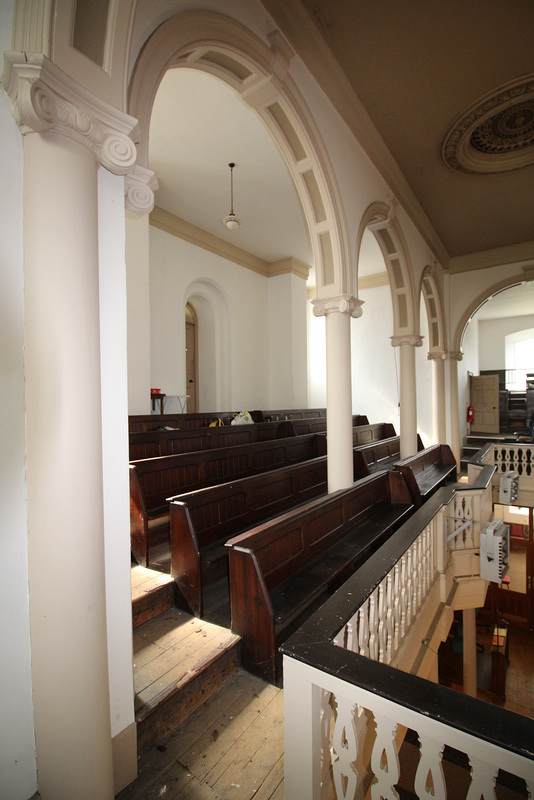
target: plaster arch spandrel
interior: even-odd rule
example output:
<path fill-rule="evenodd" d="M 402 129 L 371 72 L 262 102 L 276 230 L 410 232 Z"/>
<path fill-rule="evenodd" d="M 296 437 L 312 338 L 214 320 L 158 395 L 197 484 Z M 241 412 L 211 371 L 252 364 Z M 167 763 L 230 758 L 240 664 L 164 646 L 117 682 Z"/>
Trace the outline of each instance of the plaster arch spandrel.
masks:
<path fill-rule="evenodd" d="M 419 336 L 418 304 L 416 300 L 412 269 L 405 240 L 401 226 L 396 216 L 396 201 L 392 198 L 386 202 L 379 201 L 370 205 L 363 215 L 359 226 L 356 247 L 356 266 L 358 262 L 362 238 L 365 231 L 369 230 L 374 234 L 383 255 L 389 279 L 392 298 L 394 325 L 393 337 Z M 357 291 L 357 266 L 354 282 Z"/>
<path fill-rule="evenodd" d="M 311 112 L 289 73 L 289 66 L 293 53 L 291 47 L 277 30 L 268 35 L 268 44 L 236 20 L 213 11 L 190 10 L 181 12 L 160 25 L 144 44 L 134 68 L 129 90 L 129 112 L 138 119 L 140 135 L 138 147 L 140 165 L 147 167 L 149 126 L 154 100 L 161 80 L 168 69 L 183 67 L 200 69 L 229 84 L 260 117 L 274 138 L 287 165 L 301 202 L 311 239 L 317 278 L 317 298 L 326 298 L 352 294 L 352 272 L 349 268 L 348 237 L 337 183 L 329 157 Z"/>

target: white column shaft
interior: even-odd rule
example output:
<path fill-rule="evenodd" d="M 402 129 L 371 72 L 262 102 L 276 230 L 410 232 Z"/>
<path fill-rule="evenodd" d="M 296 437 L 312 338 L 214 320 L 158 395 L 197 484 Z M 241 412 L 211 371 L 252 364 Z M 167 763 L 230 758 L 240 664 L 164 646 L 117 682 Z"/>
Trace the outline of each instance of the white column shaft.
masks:
<path fill-rule="evenodd" d="M 433 361 L 433 417 L 434 437 L 437 443 L 446 443 L 446 423 L 445 400 L 445 369 L 444 360 L 436 357 Z"/>
<path fill-rule="evenodd" d="M 462 448 L 460 437 L 459 403 L 458 392 L 458 361 L 452 357 L 450 360 L 450 396 L 451 400 L 450 404 L 451 424 L 451 441 L 450 445 L 456 460 L 460 465 Z"/>
<path fill-rule="evenodd" d="M 33 691 L 39 792 L 43 800 L 105 800 L 113 797 L 113 782 L 105 607 L 99 311 L 97 199 L 97 166 L 94 154 L 73 140 L 53 134 L 31 134 L 25 138 L 25 319 L 28 510 Z"/>
<path fill-rule="evenodd" d="M 350 347 L 350 314 L 330 310 L 326 315 L 326 357 L 327 379 L 327 444 L 328 466 L 328 491 L 331 492 L 351 486 L 354 480 L 352 432 L 351 362 Z"/>
<path fill-rule="evenodd" d="M 401 459 L 409 457 L 417 452 L 417 408 L 416 385 L 415 347 L 407 342 L 403 342 L 399 345 L 400 351 L 400 443 Z"/>

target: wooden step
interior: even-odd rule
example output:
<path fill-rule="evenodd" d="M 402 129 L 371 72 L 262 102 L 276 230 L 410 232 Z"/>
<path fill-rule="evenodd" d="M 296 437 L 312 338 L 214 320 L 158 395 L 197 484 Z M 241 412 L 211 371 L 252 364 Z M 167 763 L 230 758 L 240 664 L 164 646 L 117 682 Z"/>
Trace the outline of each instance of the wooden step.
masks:
<path fill-rule="evenodd" d="M 133 628 L 140 625 L 173 607 L 175 599 L 175 584 L 170 575 L 132 564 L 131 573 L 132 611 Z"/>
<path fill-rule="evenodd" d="M 227 629 L 193 617 L 176 608 L 171 608 L 153 619 L 149 620 L 134 630 L 134 669 L 135 703 L 138 743 L 138 752 L 143 753 L 166 736 L 230 678 L 239 667 L 238 638 Z"/>

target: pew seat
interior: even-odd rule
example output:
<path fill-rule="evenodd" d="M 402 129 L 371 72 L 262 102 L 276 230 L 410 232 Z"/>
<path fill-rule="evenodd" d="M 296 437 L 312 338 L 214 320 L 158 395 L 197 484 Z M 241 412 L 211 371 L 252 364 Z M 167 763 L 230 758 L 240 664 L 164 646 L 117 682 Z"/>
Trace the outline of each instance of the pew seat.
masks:
<path fill-rule="evenodd" d="M 352 487 L 311 501 L 228 541 L 230 595 L 232 631 L 241 637 L 242 661 L 245 668 L 271 682 L 276 682 L 280 674 L 276 647 L 333 591 L 408 518 L 415 507 L 402 474 L 396 471 L 384 471 L 355 482 Z"/>

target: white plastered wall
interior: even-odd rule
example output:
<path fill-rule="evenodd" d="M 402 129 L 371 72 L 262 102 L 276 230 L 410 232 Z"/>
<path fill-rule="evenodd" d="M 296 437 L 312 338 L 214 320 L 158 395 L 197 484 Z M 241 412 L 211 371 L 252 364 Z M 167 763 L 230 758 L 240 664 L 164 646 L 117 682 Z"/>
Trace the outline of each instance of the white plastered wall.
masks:
<path fill-rule="evenodd" d="M 507 368 L 506 359 L 506 346 L 505 339 L 507 335 L 534 328 L 534 314 L 507 318 L 481 320 L 479 324 L 480 340 L 479 352 L 480 356 L 480 370 L 486 370 L 497 369 L 502 370 Z M 534 363 L 534 353 L 531 359 Z"/>
<path fill-rule="evenodd" d="M 151 384 L 161 389 L 169 398 L 186 395 L 185 370 L 185 303 L 190 300 L 199 317 L 199 410 L 232 410 L 266 408 L 277 406 L 307 404 L 306 385 L 305 285 L 303 279 L 290 275 L 268 278 L 156 228 L 150 227 Z M 303 362 L 297 371 L 295 361 Z"/>

